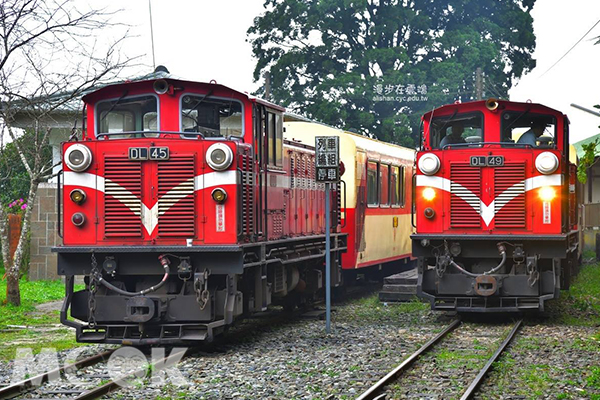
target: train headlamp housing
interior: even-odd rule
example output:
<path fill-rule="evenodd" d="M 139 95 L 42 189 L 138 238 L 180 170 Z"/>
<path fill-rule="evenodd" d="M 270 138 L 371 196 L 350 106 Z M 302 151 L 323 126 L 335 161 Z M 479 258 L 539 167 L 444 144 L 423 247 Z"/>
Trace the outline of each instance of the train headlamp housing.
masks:
<path fill-rule="evenodd" d="M 86 146 L 82 144 L 74 144 L 68 148 L 65 152 L 64 156 L 64 160 L 67 166 L 73 171 L 77 172 L 81 172 L 87 169 L 91 165 L 92 159 L 92 154 L 90 149 Z"/>
<path fill-rule="evenodd" d="M 217 171 L 221 171 L 225 170 L 230 167 L 233 161 L 233 153 L 230 147 L 223 143 L 215 143 L 208 148 L 206 155 L 206 161 L 209 166 L 213 169 Z"/>
<path fill-rule="evenodd" d="M 433 175 L 439 171 L 441 164 L 440 159 L 436 155 L 431 153 L 427 153 L 420 158 L 418 162 L 418 167 L 421 172 L 426 175 Z"/>
<path fill-rule="evenodd" d="M 219 204 L 223 204 L 227 198 L 227 194 L 225 190 L 221 188 L 217 188 L 212 191 L 211 196 L 215 202 Z"/>
<path fill-rule="evenodd" d="M 76 204 L 80 205 L 81 204 L 86 200 L 86 192 L 81 189 L 75 189 L 71 191 L 69 196 L 71 200 L 72 201 Z"/>
<path fill-rule="evenodd" d="M 83 226 L 86 221 L 85 215 L 79 212 L 73 214 L 71 220 L 74 226 L 80 227 Z"/>
<path fill-rule="evenodd" d="M 559 165 L 559 161 L 556 155 L 550 152 L 543 152 L 536 157 L 535 162 L 536 169 L 541 173 L 546 175 L 551 174 L 556 171 Z"/>

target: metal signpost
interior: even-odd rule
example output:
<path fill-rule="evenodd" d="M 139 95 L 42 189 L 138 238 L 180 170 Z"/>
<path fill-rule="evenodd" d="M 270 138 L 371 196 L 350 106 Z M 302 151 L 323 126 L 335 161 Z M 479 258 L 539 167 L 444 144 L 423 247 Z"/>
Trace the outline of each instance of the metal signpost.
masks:
<path fill-rule="evenodd" d="M 339 136 L 320 136 L 315 138 L 316 160 L 315 166 L 316 172 L 316 181 L 320 183 L 325 183 L 325 203 L 326 237 L 326 332 L 330 334 L 331 326 L 331 262 L 330 251 L 331 245 L 330 241 L 331 217 L 330 184 L 339 182 L 340 177 L 339 164 Z"/>

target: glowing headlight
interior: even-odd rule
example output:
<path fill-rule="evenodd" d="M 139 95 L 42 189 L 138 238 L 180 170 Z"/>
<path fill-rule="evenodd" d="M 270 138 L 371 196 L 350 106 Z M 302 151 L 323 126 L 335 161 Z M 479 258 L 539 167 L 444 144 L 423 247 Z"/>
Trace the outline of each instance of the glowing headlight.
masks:
<path fill-rule="evenodd" d="M 539 196 L 542 201 L 549 201 L 553 200 L 556 196 L 556 192 L 554 188 L 546 186 L 539 189 Z"/>
<path fill-rule="evenodd" d="M 64 160 L 67 166 L 72 170 L 76 172 L 81 172 L 87 169 L 90 165 L 92 161 L 92 154 L 89 148 L 82 144 L 74 144 L 68 148 L 65 152 L 64 156 Z"/>
<path fill-rule="evenodd" d="M 216 143 L 209 147 L 206 156 L 206 161 L 211 168 L 217 171 L 222 171 L 228 168 L 232 164 L 233 160 L 233 153 L 230 147 L 223 143 Z"/>
<path fill-rule="evenodd" d="M 559 161 L 556 155 L 550 152 L 543 152 L 536 157 L 535 164 L 538 171 L 543 174 L 550 174 L 556 171 L 559 165 Z"/>
<path fill-rule="evenodd" d="M 438 172 L 441 164 L 439 158 L 434 154 L 429 153 L 424 155 L 420 158 L 418 162 L 418 166 L 421 172 L 426 175 L 432 175 Z"/>
<path fill-rule="evenodd" d="M 422 194 L 424 199 L 428 201 L 430 201 L 434 199 L 436 195 L 435 189 L 434 189 L 430 187 L 426 187 L 423 191 Z"/>

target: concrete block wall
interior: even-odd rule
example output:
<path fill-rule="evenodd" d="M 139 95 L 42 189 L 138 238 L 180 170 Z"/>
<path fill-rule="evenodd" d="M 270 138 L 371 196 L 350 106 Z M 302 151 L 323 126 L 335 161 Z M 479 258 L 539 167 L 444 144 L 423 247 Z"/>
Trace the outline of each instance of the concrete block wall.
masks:
<path fill-rule="evenodd" d="M 40 183 L 35 203 L 32 210 L 30 255 L 29 276 L 29 280 L 51 280 L 58 279 L 57 270 L 57 258 L 56 254 L 51 252 L 51 248 L 62 243 L 62 240 L 57 233 L 56 191 L 57 187 L 56 183 Z"/>

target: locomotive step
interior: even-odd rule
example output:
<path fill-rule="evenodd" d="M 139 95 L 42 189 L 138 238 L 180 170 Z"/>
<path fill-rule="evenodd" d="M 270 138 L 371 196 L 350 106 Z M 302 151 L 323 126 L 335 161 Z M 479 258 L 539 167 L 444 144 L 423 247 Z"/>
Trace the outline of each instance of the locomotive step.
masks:
<path fill-rule="evenodd" d="M 389 276 L 384 278 L 384 284 L 388 284 L 393 285 L 397 284 L 406 285 L 415 285 L 416 287 L 417 281 L 417 269 L 413 267 L 413 269 L 403 272 Z"/>

